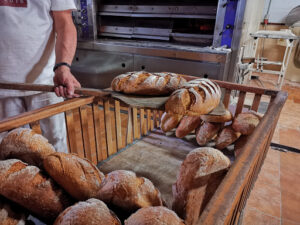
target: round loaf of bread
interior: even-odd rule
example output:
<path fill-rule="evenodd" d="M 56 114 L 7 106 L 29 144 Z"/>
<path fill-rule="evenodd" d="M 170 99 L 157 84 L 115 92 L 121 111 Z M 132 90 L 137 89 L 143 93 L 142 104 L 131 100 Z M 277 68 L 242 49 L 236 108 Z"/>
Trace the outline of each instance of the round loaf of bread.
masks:
<path fill-rule="evenodd" d="M 176 137 L 181 138 L 185 137 L 187 135 L 193 131 L 198 127 L 200 126 L 202 121 L 200 117 L 198 116 L 186 116 L 184 117 L 183 117 L 179 124 L 179 125 L 176 130 Z"/>
<path fill-rule="evenodd" d="M 0 224 L 3 225 L 24 225 L 26 224 L 25 221 L 28 215 L 25 211 L 24 213 L 24 209 L 20 207 L 14 203 L 2 197 L 0 197 Z"/>
<path fill-rule="evenodd" d="M 171 114 L 164 112 L 161 118 L 161 122 L 160 127 L 163 132 L 166 132 L 170 131 L 174 128 L 176 128 L 183 116 L 181 115 L 175 114 Z"/>
<path fill-rule="evenodd" d="M 156 73 L 151 73 L 143 71 L 138 72 L 129 72 L 125 74 L 120 75 L 114 78 L 111 84 L 111 86 L 114 91 L 121 92 L 128 94 L 147 95 L 164 95 L 171 94 L 175 90 L 181 87 L 186 81 L 185 79 L 178 74 L 166 72 Z"/>
<path fill-rule="evenodd" d="M 183 221 L 176 215 L 176 213 L 163 206 L 159 206 L 155 207 L 148 207 L 140 209 L 129 217 L 126 221 L 125 219 L 125 225 L 184 225 Z"/>
<path fill-rule="evenodd" d="M 57 216 L 67 207 L 72 203 L 70 197 L 60 188 L 56 184 L 53 180 L 45 176 L 38 167 L 33 166 L 29 166 L 21 161 L 16 159 L 5 160 L 0 161 L 0 194 L 10 200 L 14 201 L 28 210 L 38 217 L 46 220 L 47 221 L 54 221 Z"/>
<path fill-rule="evenodd" d="M 173 92 L 172 94 L 165 104 L 165 111 L 169 113 L 173 113 L 183 115 L 195 116 L 199 116 L 210 112 L 217 107 L 220 101 L 221 95 L 221 90 L 219 86 L 211 80 L 207 79 L 196 79 L 188 82 L 179 89 Z"/>
<path fill-rule="evenodd" d="M 27 128 L 19 128 L 13 130 L 6 135 L 3 139 L 0 145 L 0 160 L 11 159 L 18 159 L 31 165 L 38 166 L 36 167 L 42 168 L 43 159 L 50 154 L 55 153 L 54 147 L 49 143 L 47 139 L 31 130 Z"/>
<path fill-rule="evenodd" d="M 226 110 L 224 115 L 212 115 L 208 114 L 206 115 L 202 115 L 200 116 L 203 121 L 217 123 L 221 123 L 231 121 L 233 118 L 231 112 L 228 110 Z"/>
<path fill-rule="evenodd" d="M 98 192 L 100 188 L 101 183 L 104 178 L 104 174 L 97 169 L 98 168 L 86 159 L 83 159 L 78 156 L 74 154 L 69 154 L 58 152 L 47 156 L 44 160 L 44 167 L 47 173 L 62 187 L 73 197 L 78 200 L 85 200 L 96 197 Z"/>
<path fill-rule="evenodd" d="M 131 171 L 121 170 L 116 170 L 106 175 L 104 180 L 102 183 L 101 188 L 98 194 L 98 198 L 108 204 L 111 204 L 120 208 L 126 211 L 131 211 L 136 210 L 143 207 L 154 206 L 162 206 L 163 202 L 162 203 L 161 195 L 157 188 L 153 185 L 151 181 L 146 178 L 142 177 L 137 177 L 135 173 Z"/>
<path fill-rule="evenodd" d="M 62 212 L 57 218 L 54 225 L 121 225 L 121 223 L 117 216 L 107 207 L 105 203 L 97 199 L 93 198 L 83 202 L 79 202 L 74 205 L 69 207 Z"/>
<path fill-rule="evenodd" d="M 218 150 L 210 147 L 196 148 L 188 154 L 180 167 L 176 182 L 173 186 L 173 203 L 172 208 L 181 218 L 185 219 L 185 224 L 196 224 L 196 222 L 199 217 L 200 213 L 204 208 L 214 193 L 216 185 L 210 186 L 211 180 L 215 183 L 219 183 L 222 178 L 222 174 L 218 174 L 221 171 L 229 167 L 230 161 L 228 157 Z M 213 175 L 217 174 L 217 177 Z M 209 179 L 211 175 L 212 179 Z"/>
<path fill-rule="evenodd" d="M 244 135 L 249 135 L 253 132 L 255 128 L 259 123 L 262 117 L 255 112 L 253 111 L 247 111 L 249 112 L 244 112 L 237 115 L 234 120 L 232 126 L 232 127 L 235 131 L 240 133 Z"/>
<path fill-rule="evenodd" d="M 241 133 L 237 132 L 230 126 L 225 126 L 218 135 L 216 139 L 216 148 L 221 150 L 225 148 L 236 141 L 241 135 Z"/>
<path fill-rule="evenodd" d="M 215 137 L 218 133 L 221 128 L 221 125 L 223 124 L 217 123 L 204 122 L 196 131 L 196 139 L 197 143 L 201 146 L 203 146 L 205 145 Z"/>

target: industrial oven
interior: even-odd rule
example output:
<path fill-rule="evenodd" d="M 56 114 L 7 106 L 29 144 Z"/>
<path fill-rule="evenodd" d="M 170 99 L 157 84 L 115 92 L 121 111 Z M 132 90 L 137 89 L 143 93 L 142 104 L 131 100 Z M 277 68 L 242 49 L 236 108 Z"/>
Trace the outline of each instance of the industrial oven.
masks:
<path fill-rule="evenodd" d="M 109 87 L 113 77 L 124 72 L 145 70 L 150 72 L 163 71 L 173 72 L 221 80 L 235 81 L 235 67 L 239 46 L 246 0 L 135 0 L 76 0 L 77 10 L 73 12 L 73 17 L 78 33 L 78 45 L 72 68 L 72 72 L 84 87 L 101 88 Z"/>

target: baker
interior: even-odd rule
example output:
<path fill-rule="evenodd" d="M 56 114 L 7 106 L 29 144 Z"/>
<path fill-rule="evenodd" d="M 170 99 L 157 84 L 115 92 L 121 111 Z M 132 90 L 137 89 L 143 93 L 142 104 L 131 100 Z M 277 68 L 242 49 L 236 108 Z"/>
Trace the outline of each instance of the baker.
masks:
<path fill-rule="evenodd" d="M 70 66 L 75 53 L 77 38 L 76 30 L 72 18 L 71 11 L 77 9 L 73 0 L 0 0 L 0 82 L 14 82 L 38 84 L 56 84 L 55 93 L 43 93 L 28 91 L 4 90 L 0 90 L 0 120 L 31 110 L 63 101 L 63 97 L 67 98 L 71 98 L 75 96 L 74 91 L 75 87 L 80 87 L 80 83 L 75 79 L 70 70 Z M 66 132 L 63 113 L 49 118 L 42 120 L 40 124 L 43 134 L 54 146 L 59 151 L 67 151 L 66 140 Z M 2 133 L 0 136 L 0 141 L 5 134 Z"/>

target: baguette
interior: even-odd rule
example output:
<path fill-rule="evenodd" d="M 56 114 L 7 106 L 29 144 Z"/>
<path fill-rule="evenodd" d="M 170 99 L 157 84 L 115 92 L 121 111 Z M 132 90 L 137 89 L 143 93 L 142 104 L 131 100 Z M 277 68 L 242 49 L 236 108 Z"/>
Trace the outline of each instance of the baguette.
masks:
<path fill-rule="evenodd" d="M 111 84 L 112 89 L 115 91 L 122 92 L 127 94 L 148 95 L 164 95 L 171 94 L 175 90 L 182 86 L 186 81 L 184 78 L 177 74 L 173 73 L 164 72 L 160 73 L 151 73 L 143 71 L 139 72 L 129 72 L 125 74 L 120 75 L 114 78 Z"/>
<path fill-rule="evenodd" d="M 141 177 L 137 177 L 135 173 L 131 171 L 121 170 L 116 170 L 106 175 L 104 180 L 102 183 L 101 188 L 98 195 L 98 199 L 102 200 L 107 204 L 111 204 L 120 208 L 126 211 L 134 211 L 138 209 L 143 207 L 154 206 L 162 206 L 163 204 L 160 193 L 157 188 L 153 185 L 151 181 L 146 178 Z"/>
<path fill-rule="evenodd" d="M 215 147 L 220 150 L 224 149 L 225 148 L 236 141 L 241 135 L 241 133 L 237 132 L 230 126 L 225 126 L 218 135 L 216 139 L 216 145 Z"/>
<path fill-rule="evenodd" d="M 44 167 L 47 173 L 62 187 L 74 198 L 78 200 L 86 200 L 90 198 L 96 197 L 98 192 L 100 188 L 101 183 L 104 178 L 104 174 L 97 169 L 92 163 L 85 159 L 81 159 L 81 158 L 74 154 L 69 154 L 58 152 L 47 156 L 44 160 Z"/>
<path fill-rule="evenodd" d="M 10 159 L 8 160 L 0 161 L 0 194 L 5 197 L 17 203 L 27 209 L 38 217 L 46 220 L 47 221 L 54 221 L 59 214 L 61 212 L 72 203 L 72 202 L 68 195 L 61 189 L 49 178 L 42 174 L 39 168 L 34 166 L 29 166 L 21 161 L 16 159 Z"/>
<path fill-rule="evenodd" d="M 233 118 L 231 112 L 228 110 L 227 109 L 224 115 L 202 115 L 200 116 L 203 121 L 208 122 L 219 123 L 228 122 L 232 120 Z"/>
<path fill-rule="evenodd" d="M 121 223 L 117 216 L 111 211 L 109 209 L 103 202 L 97 199 L 92 198 L 84 202 L 79 202 L 74 205 L 69 207 L 62 212 L 55 221 L 54 225 L 121 225 Z"/>
<path fill-rule="evenodd" d="M 253 111 L 247 111 L 249 112 L 244 112 L 237 115 L 234 120 L 232 126 L 232 127 L 235 131 L 240 133 L 244 135 L 249 135 L 253 132 L 255 128 L 259 123 L 262 117 L 260 115 Z"/>
<path fill-rule="evenodd" d="M 185 137 L 187 135 L 201 125 L 202 120 L 201 119 L 199 116 L 186 116 L 180 121 L 179 125 L 176 130 L 176 137 L 181 138 Z"/>
<path fill-rule="evenodd" d="M 181 120 L 183 116 L 181 115 L 175 114 L 171 114 L 164 112 L 161 118 L 161 122 L 160 127 L 162 131 L 166 133 L 166 132 L 170 131 L 175 128 L 176 128 L 179 123 Z"/>
<path fill-rule="evenodd" d="M 166 112 L 171 113 L 183 115 L 195 116 L 199 116 L 210 112 L 217 107 L 220 101 L 221 95 L 221 90 L 219 86 L 211 80 L 207 79 L 196 79 L 188 82 L 179 89 L 173 92 L 172 94 L 165 104 L 165 108 Z"/>
<path fill-rule="evenodd" d="M 213 195 L 220 182 L 221 182 L 226 173 L 226 169 L 230 166 L 230 161 L 221 151 L 208 147 L 203 148 L 198 148 L 191 151 L 181 165 L 176 182 L 173 186 L 173 203 L 172 208 L 180 217 L 184 219 L 186 225 L 194 225 L 197 221 L 204 208 Z"/>
<path fill-rule="evenodd" d="M 165 207 L 159 206 L 155 207 L 148 207 L 140 209 L 129 217 L 126 221 L 125 219 L 125 225 L 184 225 L 183 221 L 172 211 Z"/>
<path fill-rule="evenodd" d="M 197 143 L 201 146 L 203 146 L 205 145 L 215 137 L 218 133 L 221 128 L 222 124 L 218 123 L 216 123 L 204 122 L 196 131 L 196 139 Z"/>
<path fill-rule="evenodd" d="M 55 153 L 54 147 L 49 143 L 47 139 L 31 130 L 27 128 L 17 128 L 8 133 L 3 139 L 0 145 L 0 160 L 11 159 L 18 159 L 29 164 L 37 167 L 42 168 L 42 164 L 43 160 L 46 156 L 50 154 Z"/>

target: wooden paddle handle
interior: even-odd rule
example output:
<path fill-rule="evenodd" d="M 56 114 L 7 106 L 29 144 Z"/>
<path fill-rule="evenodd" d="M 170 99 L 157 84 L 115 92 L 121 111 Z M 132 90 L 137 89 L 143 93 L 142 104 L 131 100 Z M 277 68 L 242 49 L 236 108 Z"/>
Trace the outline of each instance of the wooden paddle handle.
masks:
<path fill-rule="evenodd" d="M 17 83 L 12 83 L 0 82 L 0 89 L 5 89 L 20 90 L 33 91 L 50 92 L 54 92 L 54 90 L 55 86 L 51 85 L 37 84 Z M 94 96 L 105 97 L 109 97 L 111 92 L 102 90 L 87 88 L 76 88 L 74 92 L 76 94 L 88 96 Z"/>

